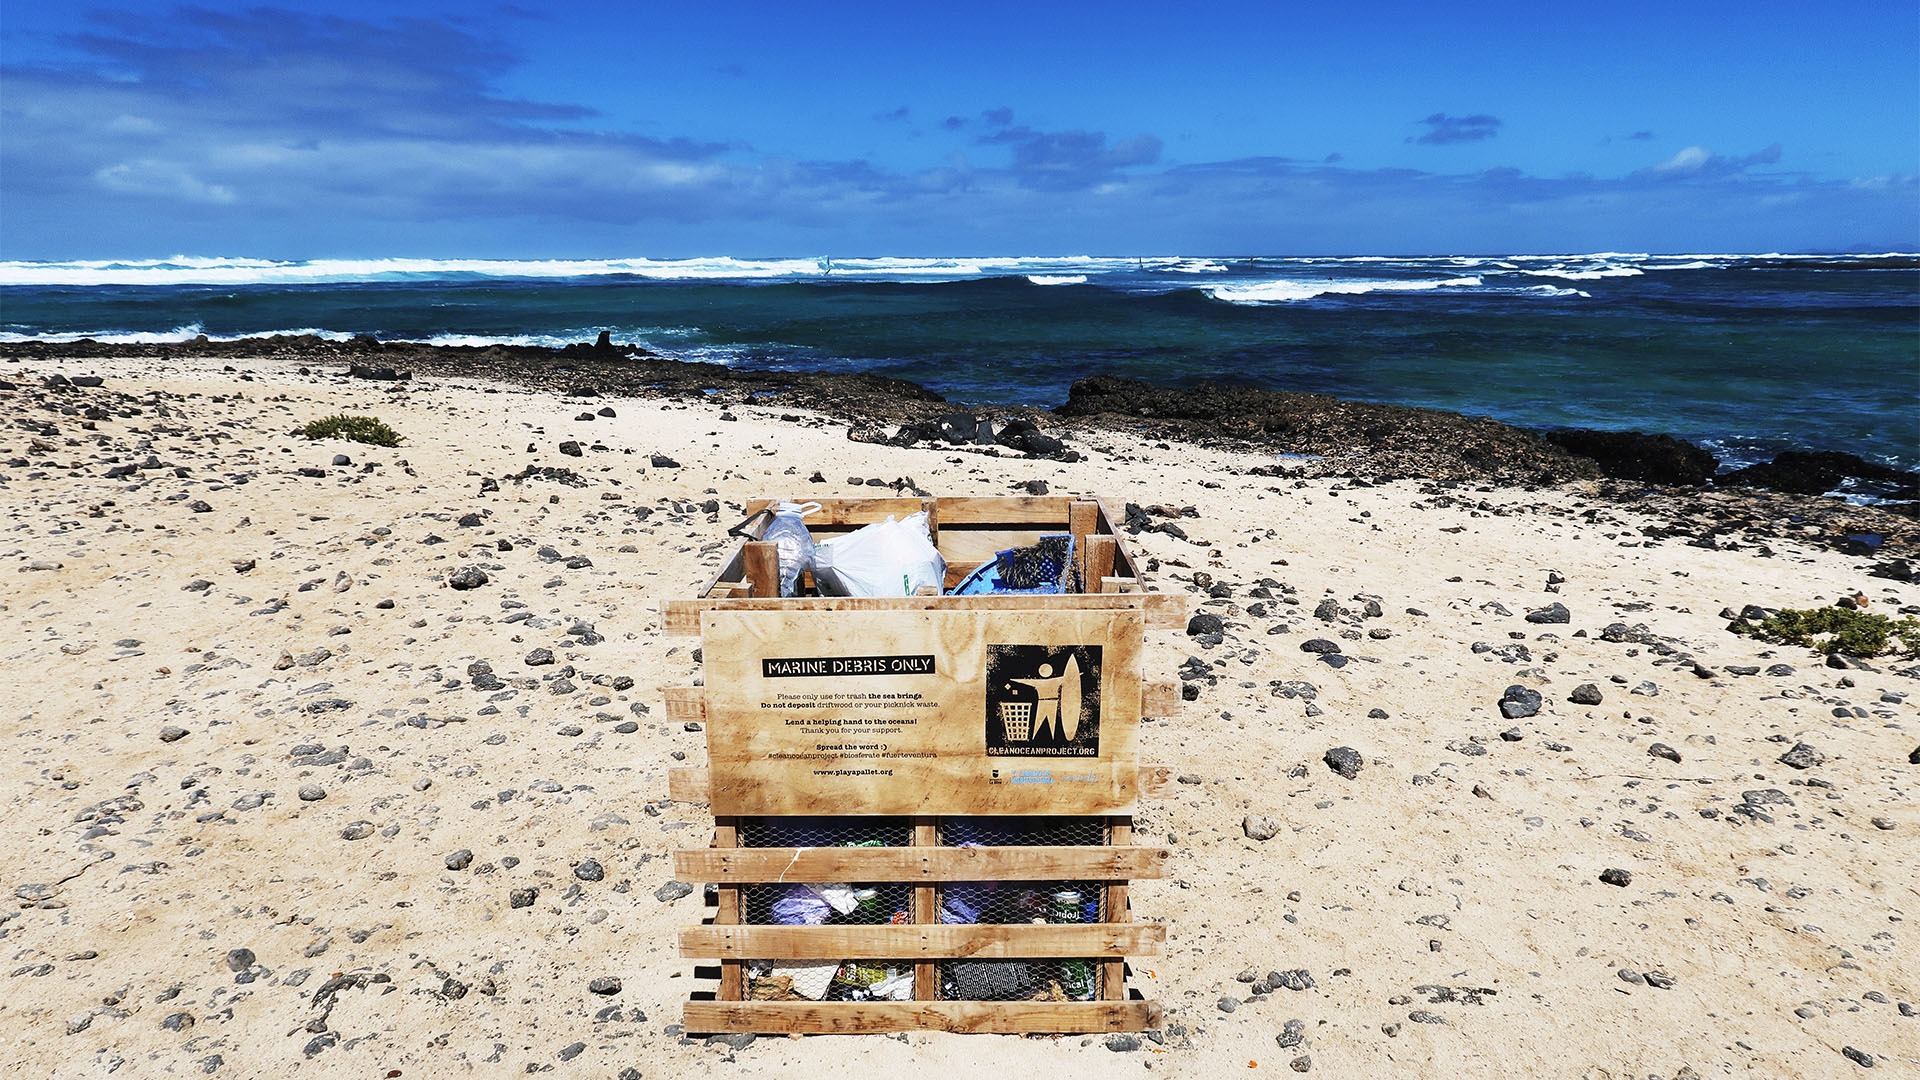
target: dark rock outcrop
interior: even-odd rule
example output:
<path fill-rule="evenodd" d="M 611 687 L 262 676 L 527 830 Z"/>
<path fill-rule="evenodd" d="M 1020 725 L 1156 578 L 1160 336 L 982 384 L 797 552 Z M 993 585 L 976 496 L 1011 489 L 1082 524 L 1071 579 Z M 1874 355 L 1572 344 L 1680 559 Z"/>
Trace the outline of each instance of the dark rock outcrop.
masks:
<path fill-rule="evenodd" d="M 1920 497 L 1920 475 L 1872 463 L 1852 454 L 1833 451 L 1787 451 L 1779 454 L 1770 462 L 1756 464 L 1724 474 L 1716 479 L 1718 485 L 1758 488 L 1807 495 L 1821 495 L 1833 490 L 1849 479 L 1863 481 L 1882 497 L 1908 500 Z"/>
<path fill-rule="evenodd" d="M 1592 460 L 1607 477 L 1673 486 L 1698 486 L 1712 479 L 1717 464 L 1712 455 L 1699 447 L 1670 435 L 1576 429 L 1543 431 L 1546 440 L 1574 454 Z"/>
<path fill-rule="evenodd" d="M 1364 470 L 1372 478 L 1491 479 L 1506 482 L 1550 483 L 1599 475 L 1592 463 L 1568 454 L 1535 434 L 1486 418 L 1473 418 L 1447 412 L 1208 382 L 1187 389 L 1159 386 L 1119 376 L 1101 375 L 1079 380 L 1070 387 L 1068 401 L 1054 411 L 1062 417 L 1101 417 L 1110 423 L 1124 419 L 1163 436 L 1207 444 L 1227 442 L 1250 444 L 1278 452 L 1326 457 L 1336 467 L 1364 457 L 1371 465 Z"/>

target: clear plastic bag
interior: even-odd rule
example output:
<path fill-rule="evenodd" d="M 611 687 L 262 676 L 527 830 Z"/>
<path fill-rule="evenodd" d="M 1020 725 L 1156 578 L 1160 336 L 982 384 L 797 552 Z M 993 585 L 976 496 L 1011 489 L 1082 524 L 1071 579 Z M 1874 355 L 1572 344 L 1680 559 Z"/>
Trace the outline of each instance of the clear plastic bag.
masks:
<path fill-rule="evenodd" d="M 819 544 L 813 551 L 813 575 L 822 595 L 883 597 L 913 595 L 921 587 L 930 586 L 937 590 L 944 588 L 946 564 L 929 535 L 926 513 L 919 512 L 902 519 L 889 518 Z"/>
<path fill-rule="evenodd" d="M 773 521 L 769 523 L 761 539 L 775 544 L 778 551 L 780 576 L 779 589 L 781 597 L 790 597 L 797 594 L 800 575 L 810 566 L 816 550 L 816 545 L 803 520 L 804 516 L 821 508 L 818 502 L 801 504 L 783 501 L 776 507 Z"/>

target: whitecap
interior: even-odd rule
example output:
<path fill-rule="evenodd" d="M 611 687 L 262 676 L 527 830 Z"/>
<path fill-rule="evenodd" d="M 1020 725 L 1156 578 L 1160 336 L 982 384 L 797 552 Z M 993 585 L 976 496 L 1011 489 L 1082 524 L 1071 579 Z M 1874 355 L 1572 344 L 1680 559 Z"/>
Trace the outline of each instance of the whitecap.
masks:
<path fill-rule="evenodd" d="M 1086 275 L 1045 275 L 1036 274 L 1027 276 L 1027 280 L 1035 285 L 1043 286 L 1072 285 L 1085 284 L 1088 279 Z"/>
<path fill-rule="evenodd" d="M 1204 286 L 1203 291 L 1216 300 L 1238 304 L 1267 304 L 1291 302 L 1329 295 L 1358 295 L 1377 292 L 1429 291 L 1444 288 L 1472 288 L 1483 284 L 1479 276 L 1471 276 L 1429 281 L 1335 280 L 1315 281 L 1276 280 L 1245 284 Z"/>

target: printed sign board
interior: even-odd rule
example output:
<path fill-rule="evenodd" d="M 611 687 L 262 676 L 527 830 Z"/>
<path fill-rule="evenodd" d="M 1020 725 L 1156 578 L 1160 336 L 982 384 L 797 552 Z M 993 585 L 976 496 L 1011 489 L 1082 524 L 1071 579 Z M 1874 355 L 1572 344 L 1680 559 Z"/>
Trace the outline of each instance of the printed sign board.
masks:
<path fill-rule="evenodd" d="M 716 815 L 901 814 L 1110 814 L 1131 812 L 1137 794 L 1142 612 L 1085 610 L 937 611 L 904 612 L 705 612 L 701 615 L 713 808 Z"/>

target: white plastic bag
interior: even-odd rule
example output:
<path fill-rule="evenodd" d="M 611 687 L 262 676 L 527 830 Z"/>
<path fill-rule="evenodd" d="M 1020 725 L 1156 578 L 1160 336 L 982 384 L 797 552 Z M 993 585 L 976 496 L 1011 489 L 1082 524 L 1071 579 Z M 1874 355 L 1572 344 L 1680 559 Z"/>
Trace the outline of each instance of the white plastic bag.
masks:
<path fill-rule="evenodd" d="M 892 517 L 818 544 L 813 553 L 813 574 L 822 595 L 877 597 L 914 595 L 921 586 L 944 587 L 947 565 L 929 536 L 925 512 L 918 512 L 900 521 Z"/>

